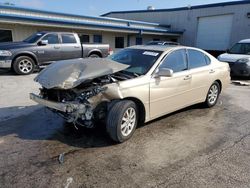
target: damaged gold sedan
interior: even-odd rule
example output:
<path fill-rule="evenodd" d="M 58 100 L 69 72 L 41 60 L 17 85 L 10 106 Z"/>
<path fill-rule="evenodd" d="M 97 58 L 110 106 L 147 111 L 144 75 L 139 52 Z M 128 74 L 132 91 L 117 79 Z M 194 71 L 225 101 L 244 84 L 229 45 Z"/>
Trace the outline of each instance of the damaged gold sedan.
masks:
<path fill-rule="evenodd" d="M 35 79 L 42 87 L 39 95 L 34 94 L 30 94 L 30 98 L 38 103 L 47 107 L 62 116 L 66 121 L 76 125 L 92 128 L 101 121 L 105 121 L 107 131 L 113 140 L 119 142 L 123 142 L 129 139 L 133 134 L 138 124 L 146 122 L 188 106 L 198 103 L 205 103 L 209 108 L 215 105 L 222 90 L 226 88 L 230 82 L 230 70 L 227 63 L 220 62 L 209 54 L 199 49 L 182 46 L 133 46 L 120 51 L 105 59 L 81 59 L 62 61 L 51 64 L 38 75 Z"/>

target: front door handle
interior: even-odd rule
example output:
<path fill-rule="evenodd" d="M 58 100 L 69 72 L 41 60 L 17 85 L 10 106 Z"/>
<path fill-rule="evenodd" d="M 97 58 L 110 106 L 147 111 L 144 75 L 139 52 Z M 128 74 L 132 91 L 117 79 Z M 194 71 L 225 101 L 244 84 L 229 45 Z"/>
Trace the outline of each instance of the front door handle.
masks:
<path fill-rule="evenodd" d="M 60 49 L 60 47 L 58 46 L 54 46 L 54 49 Z"/>
<path fill-rule="evenodd" d="M 188 75 L 184 77 L 184 80 L 189 80 L 193 77 L 190 75 Z"/>
<path fill-rule="evenodd" d="M 74 48 L 80 48 L 80 46 L 74 46 Z"/>
<path fill-rule="evenodd" d="M 216 71 L 212 69 L 208 72 L 211 74 L 215 72 Z"/>

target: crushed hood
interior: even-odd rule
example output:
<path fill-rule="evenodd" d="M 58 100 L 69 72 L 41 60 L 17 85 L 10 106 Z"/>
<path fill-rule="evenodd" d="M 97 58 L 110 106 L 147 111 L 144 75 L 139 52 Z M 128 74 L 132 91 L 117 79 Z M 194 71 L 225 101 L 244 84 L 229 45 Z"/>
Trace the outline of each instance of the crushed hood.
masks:
<path fill-rule="evenodd" d="M 101 59 L 97 58 L 90 58 L 86 59 L 76 59 L 70 60 L 60 61 L 53 63 L 47 67 L 42 71 L 40 73 L 34 80 L 44 87 L 48 89 L 55 88 L 66 89 L 70 89 L 75 87 L 79 85 L 85 81 L 111 74 L 127 69 L 130 66 L 123 64 L 119 63 L 106 58 Z"/>

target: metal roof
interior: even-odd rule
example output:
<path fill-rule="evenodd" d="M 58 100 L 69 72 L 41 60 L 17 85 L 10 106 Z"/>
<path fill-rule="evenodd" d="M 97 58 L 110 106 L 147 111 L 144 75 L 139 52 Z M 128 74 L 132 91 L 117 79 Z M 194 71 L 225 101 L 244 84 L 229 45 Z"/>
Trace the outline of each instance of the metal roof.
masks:
<path fill-rule="evenodd" d="M 5 9 L 16 10 L 30 12 L 46 14 L 51 14 L 56 16 L 60 15 L 62 16 L 66 16 L 70 17 L 70 16 L 74 17 L 83 18 L 88 18 L 93 19 L 110 21 L 119 22 L 127 22 L 140 24 L 151 25 L 159 26 L 159 24 L 157 23 L 146 22 L 140 21 L 128 20 L 124 19 L 112 18 L 107 18 L 101 17 L 89 16 L 73 14 L 57 12 L 42 10 L 35 9 L 22 7 L 13 6 L 5 5 L 0 5 L 0 9 Z"/>
<path fill-rule="evenodd" d="M 112 18 L 94 17 L 88 16 L 84 16 L 69 14 L 59 13 L 40 10 L 26 8 L 11 6 L 0 5 L 0 19 L 4 20 L 15 21 L 29 21 L 39 23 L 58 24 L 62 24 L 66 26 L 75 25 L 81 27 L 99 28 L 116 30 L 123 31 L 130 31 L 136 33 L 146 33 L 161 34 L 166 35 L 168 34 L 179 35 L 183 33 L 182 31 L 172 31 L 168 28 L 160 25 L 158 23 L 154 23 L 138 21 L 120 19 Z"/>
<path fill-rule="evenodd" d="M 211 4 L 199 5 L 188 7 L 189 6 L 176 8 L 164 9 L 146 10 L 139 10 L 121 11 L 113 11 L 106 13 L 102 15 L 100 15 L 104 17 L 109 15 L 110 14 L 128 13 L 138 13 L 155 12 L 165 12 L 180 11 L 187 10 L 198 9 L 209 8 L 216 7 L 220 7 L 234 5 L 250 4 L 250 1 L 248 0 L 244 0 L 240 1 L 236 1 L 228 2 L 217 3 Z"/>

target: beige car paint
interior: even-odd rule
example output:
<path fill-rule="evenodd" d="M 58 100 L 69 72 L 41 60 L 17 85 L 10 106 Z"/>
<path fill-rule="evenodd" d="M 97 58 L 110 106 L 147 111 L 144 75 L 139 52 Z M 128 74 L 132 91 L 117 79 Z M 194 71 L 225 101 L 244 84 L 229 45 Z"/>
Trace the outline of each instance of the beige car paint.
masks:
<path fill-rule="evenodd" d="M 123 81 L 118 84 L 114 83 L 106 86 L 109 88 L 103 93 L 109 100 L 116 99 L 135 98 L 140 100 L 144 105 L 146 114 L 145 117 L 145 123 L 159 117 L 194 104 L 203 102 L 206 100 L 207 92 L 214 81 L 219 80 L 222 84 L 222 89 L 226 88 L 230 82 L 230 77 L 229 68 L 227 63 L 220 62 L 215 58 L 209 54 L 199 49 L 188 47 L 176 47 L 166 48 L 166 49 L 159 59 L 146 75 L 134 79 Z M 211 64 L 206 66 L 176 73 L 174 73 L 172 77 L 155 77 L 155 73 L 157 72 L 157 68 L 168 54 L 177 49 L 194 49 L 205 53 L 211 60 Z M 143 47 L 137 47 L 141 49 Z"/>
<path fill-rule="evenodd" d="M 162 54 L 148 72 L 147 74 L 140 76 L 136 78 L 105 85 L 106 90 L 97 96 L 90 98 L 89 100 L 93 105 L 93 107 L 104 101 L 111 101 L 117 99 L 136 99 L 142 102 L 145 109 L 145 123 L 159 117 L 183 108 L 197 103 L 204 102 L 206 99 L 207 94 L 210 87 L 216 80 L 220 82 L 223 90 L 230 84 L 230 70 L 227 63 L 220 62 L 215 58 L 209 54 L 201 50 L 194 48 L 182 46 L 171 47 L 163 46 L 135 46 L 130 48 L 136 49 L 153 50 L 163 51 Z M 157 74 L 158 68 L 162 61 L 173 51 L 179 49 L 192 49 L 200 51 L 206 54 L 211 60 L 211 64 L 206 66 L 176 73 L 174 73 L 172 77 L 162 77 L 156 76 Z"/>

